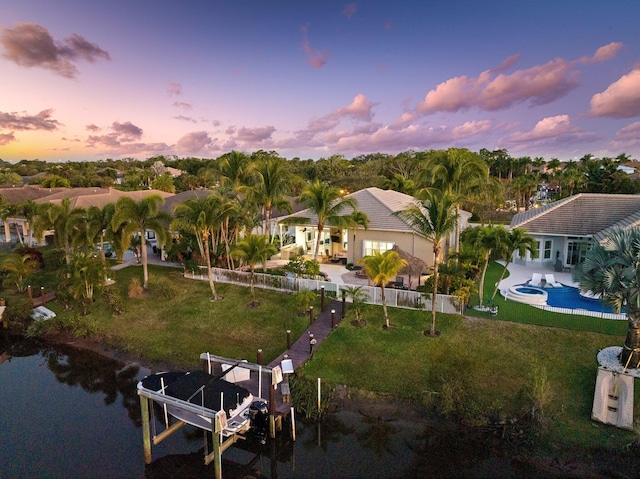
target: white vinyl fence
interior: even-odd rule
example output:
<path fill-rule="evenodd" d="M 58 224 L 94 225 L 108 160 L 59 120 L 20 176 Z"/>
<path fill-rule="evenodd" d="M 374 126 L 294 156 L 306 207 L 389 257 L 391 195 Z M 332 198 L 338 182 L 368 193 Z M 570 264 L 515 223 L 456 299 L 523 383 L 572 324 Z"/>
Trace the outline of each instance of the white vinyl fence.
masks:
<path fill-rule="evenodd" d="M 341 299 L 344 290 L 353 285 L 333 283 L 328 281 L 255 273 L 254 280 L 255 287 L 290 292 L 309 290 L 320 291 L 324 288 L 326 296 Z M 387 306 L 398 307 L 431 311 L 431 295 L 426 296 L 420 292 L 389 288 L 385 288 L 385 295 Z M 236 271 L 218 268 L 213 268 L 214 282 L 226 283 L 246 286 L 250 286 L 250 272 Z M 458 298 L 449 295 L 439 294 L 437 298 L 436 310 L 441 313 L 462 314 Z M 367 296 L 366 303 L 382 305 L 381 288 L 370 286 L 361 286 Z M 185 278 L 208 281 L 207 273 L 196 274 L 185 272 Z"/>

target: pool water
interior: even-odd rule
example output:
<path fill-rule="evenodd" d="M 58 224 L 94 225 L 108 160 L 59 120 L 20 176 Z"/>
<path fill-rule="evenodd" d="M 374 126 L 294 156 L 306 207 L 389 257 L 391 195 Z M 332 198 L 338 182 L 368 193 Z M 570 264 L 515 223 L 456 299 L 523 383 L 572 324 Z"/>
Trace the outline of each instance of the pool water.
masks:
<path fill-rule="evenodd" d="M 600 312 L 615 313 L 614 308 L 599 299 L 585 297 L 580 294 L 578 288 L 564 285 L 562 288 L 544 288 L 548 294 L 547 303 L 549 306 L 572 309 L 581 309 Z"/>

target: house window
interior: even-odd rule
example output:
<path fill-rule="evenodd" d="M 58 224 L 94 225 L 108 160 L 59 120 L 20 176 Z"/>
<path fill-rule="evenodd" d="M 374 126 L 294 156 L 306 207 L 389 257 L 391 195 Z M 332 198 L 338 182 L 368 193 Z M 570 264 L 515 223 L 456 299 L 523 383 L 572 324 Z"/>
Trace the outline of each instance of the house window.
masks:
<path fill-rule="evenodd" d="M 544 247 L 543 258 L 546 259 L 551 259 L 552 251 L 552 240 L 545 240 L 544 243 Z"/>
<path fill-rule="evenodd" d="M 576 265 L 581 263 L 585 258 L 587 252 L 592 246 L 592 241 L 578 238 L 568 238 L 567 261 L 567 265 Z"/>
<path fill-rule="evenodd" d="M 363 250 L 364 256 L 370 256 L 374 254 L 374 252 L 384 253 L 384 252 L 393 248 L 394 244 L 393 242 L 376 241 L 365 240 L 363 243 Z"/>

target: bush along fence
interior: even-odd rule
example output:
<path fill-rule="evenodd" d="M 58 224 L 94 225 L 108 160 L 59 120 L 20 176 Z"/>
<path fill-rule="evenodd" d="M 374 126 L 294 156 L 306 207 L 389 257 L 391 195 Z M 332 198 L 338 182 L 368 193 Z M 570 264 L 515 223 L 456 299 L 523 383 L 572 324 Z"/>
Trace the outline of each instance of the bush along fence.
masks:
<path fill-rule="evenodd" d="M 290 292 L 310 290 L 319 292 L 323 287 L 327 296 L 341 299 L 345 289 L 354 285 L 334 283 L 322 280 L 299 278 L 288 276 L 279 276 L 260 273 L 254 273 L 254 285 L 259 288 Z M 399 289 L 385 288 L 385 295 L 387 306 L 431 311 L 431 295 L 419 292 Z M 213 268 L 214 281 L 222 283 L 234 284 L 248 287 L 250 283 L 250 272 L 236 271 L 218 268 Z M 437 299 L 436 311 L 441 313 L 458 314 L 463 314 L 459 299 L 454 296 L 438 294 Z M 382 305 L 381 288 L 370 286 L 362 286 L 362 290 L 366 293 L 365 303 L 369 304 Z M 206 273 L 202 274 L 185 271 L 184 276 L 191 279 L 209 281 Z M 351 299 L 347 296 L 347 302 Z"/>

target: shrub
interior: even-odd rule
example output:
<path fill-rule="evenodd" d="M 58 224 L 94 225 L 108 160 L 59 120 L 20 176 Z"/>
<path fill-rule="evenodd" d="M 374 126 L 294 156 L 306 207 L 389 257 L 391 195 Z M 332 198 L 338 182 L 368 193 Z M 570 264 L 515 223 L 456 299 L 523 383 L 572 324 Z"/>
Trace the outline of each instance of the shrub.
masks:
<path fill-rule="evenodd" d="M 44 266 L 45 270 L 50 272 L 57 271 L 61 268 L 64 262 L 65 256 L 63 250 L 53 249 L 45 249 L 42 253 L 42 257 L 44 262 Z"/>
<path fill-rule="evenodd" d="M 198 262 L 194 259 L 188 259 L 184 261 L 184 269 L 190 273 L 195 274 L 199 273 L 199 266 Z"/>
<path fill-rule="evenodd" d="M 316 301 L 317 296 L 315 292 L 310 290 L 295 292 L 293 303 L 298 313 L 303 314 L 307 312 L 312 304 Z"/>
<path fill-rule="evenodd" d="M 31 315 L 33 314 L 33 304 L 32 300 L 26 297 L 16 297 L 7 302 L 3 318 L 5 318 L 9 321 L 18 324 L 25 330 L 32 319 Z"/>
<path fill-rule="evenodd" d="M 144 289 L 139 279 L 137 278 L 132 278 L 128 289 L 128 296 L 131 298 L 137 298 L 142 296 L 144 291 Z"/>
<path fill-rule="evenodd" d="M 122 302 L 122 298 L 118 290 L 111 288 L 105 288 L 102 293 L 103 298 L 106 304 L 110 306 L 113 313 L 118 315 L 124 312 L 124 310 Z"/>

